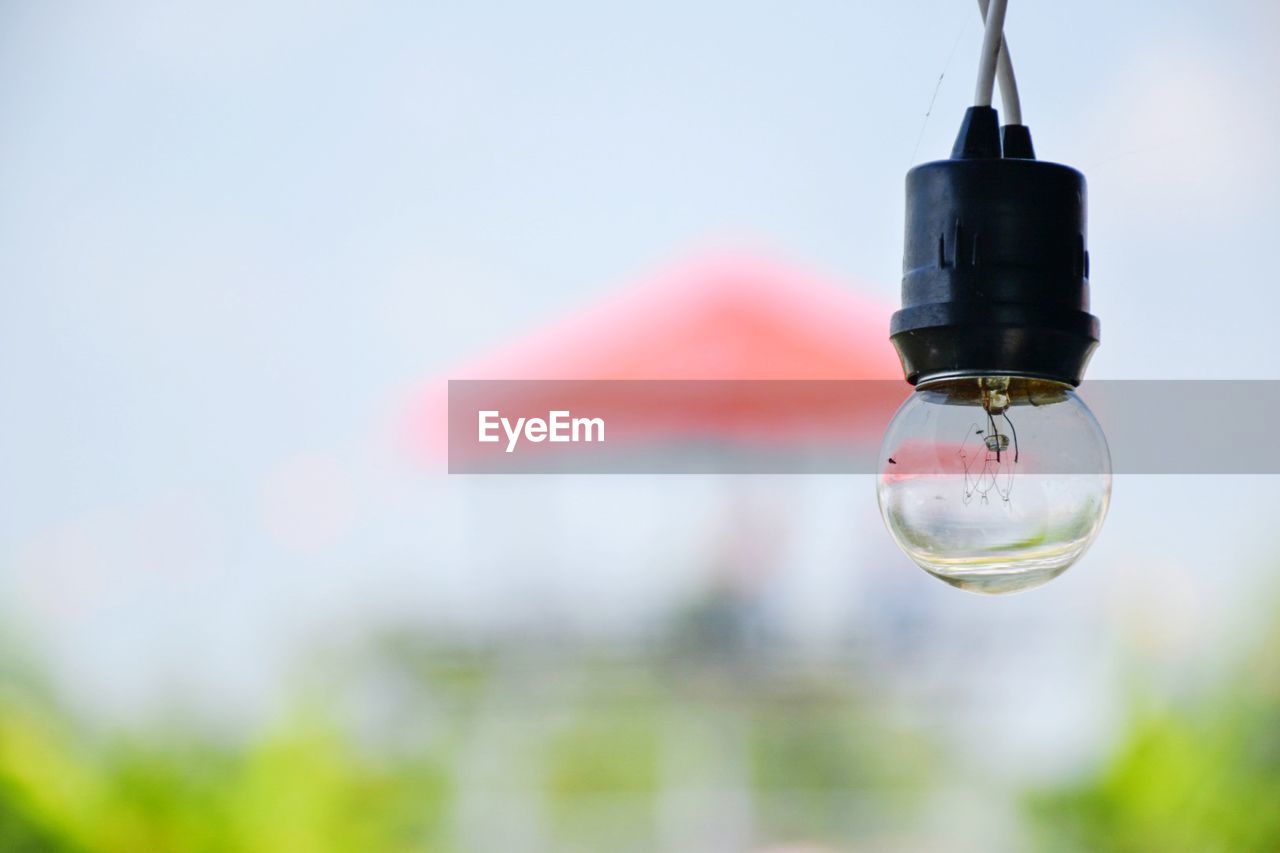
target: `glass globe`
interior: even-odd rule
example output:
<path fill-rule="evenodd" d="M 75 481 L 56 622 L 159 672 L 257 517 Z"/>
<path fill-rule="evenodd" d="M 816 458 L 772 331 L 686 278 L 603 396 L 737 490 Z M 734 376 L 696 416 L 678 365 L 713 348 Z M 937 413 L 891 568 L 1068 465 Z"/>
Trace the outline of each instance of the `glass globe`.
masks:
<path fill-rule="evenodd" d="M 898 410 L 883 436 L 877 483 L 879 506 L 890 533 L 903 551 L 925 571 L 959 588 L 981 593 L 1004 593 L 1036 587 L 1061 574 L 1085 552 L 1097 535 L 1108 509 L 1111 487 L 1111 459 L 1105 437 L 1092 413 L 1070 386 L 1037 379 L 986 376 L 936 381 L 920 387 Z"/>

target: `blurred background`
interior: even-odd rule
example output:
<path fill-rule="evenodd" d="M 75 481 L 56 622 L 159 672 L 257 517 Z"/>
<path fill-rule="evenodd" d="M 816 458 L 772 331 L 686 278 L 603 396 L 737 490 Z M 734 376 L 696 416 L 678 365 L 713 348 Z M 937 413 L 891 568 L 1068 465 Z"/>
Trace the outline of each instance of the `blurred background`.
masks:
<path fill-rule="evenodd" d="M 0 851 L 736 851 L 1280 850 L 1280 538 L 1274 477 L 1117 477 L 1109 521 L 1089 555 L 1052 585 L 1004 599 L 964 594 L 925 576 L 894 548 L 878 517 L 872 477 L 448 476 L 421 431 L 447 377 L 591 371 L 596 344 L 621 341 L 613 366 L 634 376 L 742 376 L 780 362 L 806 377 L 894 376 L 885 327 L 900 279 L 903 175 L 911 164 L 945 156 L 972 91 L 981 27 L 974 1 L 597 4 L 177 2 L 0 6 L 0 484 Z M 1105 330 L 1091 377 L 1280 379 L 1271 320 L 1280 309 L 1267 258 L 1279 225 L 1280 7 L 1269 0 L 1039 3 L 1013 0 L 1005 27 L 1040 157 L 1080 167 L 1089 178 L 1094 304 Z M 853 351 L 810 363 L 795 354 L 797 329 L 848 315 Z M 670 330 L 682 349 L 644 344 L 652 330 Z"/>

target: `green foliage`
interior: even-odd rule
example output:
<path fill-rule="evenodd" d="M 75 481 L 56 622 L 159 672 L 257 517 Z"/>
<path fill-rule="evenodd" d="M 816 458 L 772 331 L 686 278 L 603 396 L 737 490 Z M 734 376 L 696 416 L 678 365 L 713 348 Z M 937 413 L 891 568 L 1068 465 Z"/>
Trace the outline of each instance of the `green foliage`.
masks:
<path fill-rule="evenodd" d="M 1243 674 L 1226 683 L 1218 692 L 1193 705 L 1138 713 L 1119 748 L 1097 776 L 1076 785 L 1030 795 L 1026 803 L 1042 849 L 1053 851 L 1114 851 L 1128 853 L 1244 853 L 1280 850 L 1280 677 L 1274 641 Z"/>
<path fill-rule="evenodd" d="M 326 670 L 332 683 L 267 727 L 238 740 L 222 741 L 181 726 L 156 726 L 134 733 L 101 733 L 66 713 L 32 681 L 0 675 L 0 853 L 313 853 L 451 851 L 466 849 L 469 820 L 486 821 L 484 809 L 516 797 L 537 815 L 530 826 L 552 850 L 654 850 L 671 784 L 739 792 L 753 804 L 753 830 L 764 840 L 808 839 L 836 845 L 884 836 L 912 823 L 940 757 L 918 733 L 895 728 L 884 709 L 840 669 L 799 675 L 784 667 L 756 666 L 745 656 L 620 661 L 556 658 L 559 675 L 535 655 L 516 664 L 493 649 L 465 650 L 397 640 L 351 666 Z M 1136 712 L 1116 752 L 1091 779 L 1026 797 L 1035 846 L 1048 852 L 1201 853 L 1280 850 L 1280 655 L 1264 654 L 1244 673 L 1197 702 Z M 367 692 L 384 697 L 372 722 L 354 726 L 348 701 Z M 463 791 L 472 796 L 470 811 L 459 807 Z"/>
<path fill-rule="evenodd" d="M 919 794 L 928 777 L 931 752 L 914 734 L 899 731 L 855 704 L 819 694 L 773 698 L 757 704 L 752 713 L 750 760 L 754 788 L 771 796 L 761 799 L 761 824 L 777 837 L 816 837 L 832 842 L 864 836 L 879 825 L 897 822 Z"/>
<path fill-rule="evenodd" d="M 312 851 L 433 850 L 442 833 L 440 823 L 450 792 L 444 768 L 421 757 L 385 764 L 356 751 L 336 728 L 304 714 L 256 740 L 231 749 L 189 736 L 118 737 L 100 742 L 77 736 L 53 709 L 27 706 L 9 692 L 0 706 L 0 851 L 136 853 L 140 851 L 278 853 L 308 853 Z"/>
<path fill-rule="evenodd" d="M 1203 721 L 1163 715 L 1146 717 L 1135 724 L 1126 743 L 1098 779 L 1078 787 L 1031 798 L 1031 808 L 1042 827 L 1042 847 L 1053 850 L 1134 851 L 1205 853 L 1212 851 L 1272 851 L 1280 849 L 1280 759 L 1275 740 L 1280 729 L 1280 715 L 1273 711 L 1261 714 L 1219 713 Z"/>
<path fill-rule="evenodd" d="M 544 760 L 548 793 L 558 800 L 565 801 L 581 796 L 602 793 L 650 798 L 657 786 L 656 771 L 657 735 L 654 715 L 650 709 L 628 710 L 624 708 L 614 708 L 575 720 L 549 739 Z"/>

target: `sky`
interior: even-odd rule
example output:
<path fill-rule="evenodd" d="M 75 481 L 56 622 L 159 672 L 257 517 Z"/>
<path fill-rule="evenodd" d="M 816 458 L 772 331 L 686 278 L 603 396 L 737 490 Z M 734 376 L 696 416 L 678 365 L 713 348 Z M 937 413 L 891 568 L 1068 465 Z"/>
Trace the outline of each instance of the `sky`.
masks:
<path fill-rule="evenodd" d="M 368 570 L 383 579 L 413 578 L 435 532 L 411 506 L 447 487 L 417 479 L 388 437 L 423 381 L 651 273 L 704 253 L 746 251 L 815 269 L 892 304 L 901 271 L 903 173 L 914 163 L 945 156 L 971 92 L 981 28 L 975 3 L 958 0 L 600 4 L 279 3 L 126 2 L 100 5 L 8 4 L 0 14 L 0 391 L 0 464 L 6 497 L 0 517 L 0 587 L 17 633 L 50 649 L 75 682 L 149 677 L 207 646 L 210 681 L 242 679 L 245 661 L 271 658 L 262 625 L 288 621 L 299 599 L 316 620 Z M 1011 3 L 1006 28 L 1039 155 L 1083 169 L 1089 181 L 1094 306 L 1104 337 L 1090 375 L 1111 378 L 1280 378 L 1269 321 L 1280 309 L 1268 259 L 1280 222 L 1280 170 L 1272 153 L 1280 122 L 1280 12 L 1272 2 Z M 1269 497 L 1272 485 L 1257 479 L 1220 491 L 1194 483 L 1148 488 L 1174 514 L 1200 512 L 1241 529 L 1230 548 L 1252 544 L 1258 517 L 1233 513 L 1230 502 Z M 1148 504 L 1133 528 L 1157 537 L 1162 509 Z M 1198 547 L 1211 552 L 1223 528 L 1207 525 Z M 1138 532 L 1113 547 L 1140 551 Z"/>

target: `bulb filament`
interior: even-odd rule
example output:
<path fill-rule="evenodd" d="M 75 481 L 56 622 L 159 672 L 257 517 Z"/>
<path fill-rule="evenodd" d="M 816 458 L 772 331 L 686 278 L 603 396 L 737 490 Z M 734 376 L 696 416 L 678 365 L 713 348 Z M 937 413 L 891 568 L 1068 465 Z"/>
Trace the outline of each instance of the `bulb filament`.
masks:
<path fill-rule="evenodd" d="M 967 506 L 976 496 L 984 506 L 988 504 L 990 493 L 995 492 L 1008 509 L 1010 505 L 1014 469 L 1020 457 L 1016 428 L 1009 416 L 1008 379 L 983 378 L 978 380 L 985 417 L 985 426 L 975 423 L 971 425 L 958 451 L 965 472 L 963 501 Z M 1002 432 L 1000 420 L 1007 429 Z M 976 435 L 980 443 L 971 441 Z"/>

